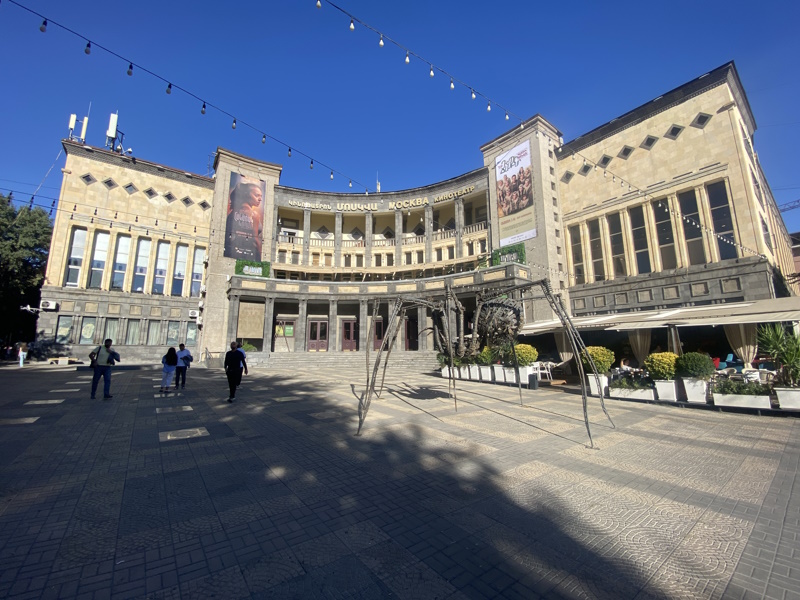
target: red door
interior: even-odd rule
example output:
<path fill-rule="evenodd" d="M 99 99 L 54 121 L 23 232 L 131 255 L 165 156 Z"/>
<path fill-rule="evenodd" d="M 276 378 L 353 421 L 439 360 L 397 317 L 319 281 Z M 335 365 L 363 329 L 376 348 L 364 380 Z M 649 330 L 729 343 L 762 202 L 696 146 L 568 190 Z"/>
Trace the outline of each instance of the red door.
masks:
<path fill-rule="evenodd" d="M 327 329 L 328 325 L 328 321 L 318 321 L 309 321 L 307 344 L 308 346 L 308 351 L 327 351 L 328 347 L 328 334 Z"/>
<path fill-rule="evenodd" d="M 342 351 L 357 351 L 357 321 L 353 319 L 351 320 L 342 320 Z"/>

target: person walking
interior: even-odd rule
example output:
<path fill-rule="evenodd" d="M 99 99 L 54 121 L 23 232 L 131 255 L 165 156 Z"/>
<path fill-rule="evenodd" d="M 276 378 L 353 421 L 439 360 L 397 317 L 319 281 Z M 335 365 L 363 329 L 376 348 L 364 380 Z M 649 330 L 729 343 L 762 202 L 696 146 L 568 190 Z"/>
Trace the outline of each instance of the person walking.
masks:
<path fill-rule="evenodd" d="M 174 347 L 170 347 L 167 352 L 162 358 L 162 363 L 163 367 L 162 372 L 162 377 L 160 393 L 169 393 L 172 378 L 176 370 L 179 361 L 176 351 Z"/>
<path fill-rule="evenodd" d="M 242 377 L 242 370 L 246 375 L 248 371 L 244 355 L 237 348 L 237 344 L 234 340 L 230 345 L 230 350 L 225 354 L 224 366 L 229 386 L 229 394 L 228 402 L 233 402 L 235 398 L 236 388 L 241 381 Z"/>
<path fill-rule="evenodd" d="M 244 364 L 246 357 L 246 353 L 241 342 L 237 342 L 237 350 L 241 353 L 243 358 L 240 366 L 244 369 Z M 241 372 L 240 370 L 239 378 L 236 385 L 238 389 L 241 384 Z"/>
<path fill-rule="evenodd" d="M 189 350 L 185 348 L 185 345 L 181 343 L 177 352 L 178 364 L 176 368 L 175 389 L 177 392 L 180 383 L 180 390 L 185 388 L 187 370 L 193 360 L 193 358 Z"/>
<path fill-rule="evenodd" d="M 89 355 L 94 372 L 92 378 L 91 399 L 96 399 L 96 392 L 100 378 L 104 378 L 104 399 L 110 399 L 113 397 L 110 393 L 111 377 L 111 367 L 117 362 L 121 360 L 120 355 L 112 347 L 113 339 L 106 339 L 103 346 L 99 346 Z"/>
<path fill-rule="evenodd" d="M 24 362 L 27 357 L 28 353 L 28 347 L 27 343 L 20 343 L 18 354 L 19 360 L 19 366 L 20 368 L 24 367 Z"/>

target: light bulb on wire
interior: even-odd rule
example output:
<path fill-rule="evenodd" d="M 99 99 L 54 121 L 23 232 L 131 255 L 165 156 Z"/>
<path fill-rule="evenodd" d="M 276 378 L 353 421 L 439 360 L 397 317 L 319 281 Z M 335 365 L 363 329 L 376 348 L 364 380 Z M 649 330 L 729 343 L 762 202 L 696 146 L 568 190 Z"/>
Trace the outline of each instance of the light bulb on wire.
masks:
<path fill-rule="evenodd" d="M 232 129 L 236 129 L 237 123 L 236 119 L 234 118 L 232 122 Z"/>
<path fill-rule="evenodd" d="M 41 31 L 39 32 L 45 33 L 47 28 L 47 20 L 45 19 L 40 26 L 39 30 Z"/>
<path fill-rule="evenodd" d="M 91 42 L 87 42 L 87 44 L 84 50 L 84 51 L 86 55 L 90 55 L 91 53 Z"/>
<path fill-rule="evenodd" d="M 491 110 L 491 104 L 489 101 L 487 104 L 487 112 L 490 112 Z"/>
<path fill-rule="evenodd" d="M 334 179 L 334 175 L 332 170 L 330 174 L 330 179 L 332 180 Z"/>
<path fill-rule="evenodd" d="M 314 162 L 312 158 L 310 161 L 310 169 L 312 169 L 313 171 L 314 166 Z"/>
<path fill-rule="evenodd" d="M 204 115 L 206 114 L 206 104 L 204 101 L 203 104 L 201 108 L 201 114 Z"/>
<path fill-rule="evenodd" d="M 405 63 L 408 64 L 410 63 L 410 59 L 409 52 L 407 51 L 405 59 Z"/>
<path fill-rule="evenodd" d="M 474 91 L 475 90 L 471 90 L 471 97 L 474 101 L 476 99 L 476 95 Z"/>
<path fill-rule="evenodd" d="M 127 70 L 127 74 L 128 76 L 132 76 L 133 74 L 133 67 L 132 63 L 129 63 L 129 66 Z"/>
<path fill-rule="evenodd" d="M 292 155 L 292 151 L 290 146 L 288 149 L 288 156 L 290 159 Z"/>
<path fill-rule="evenodd" d="M 454 83 L 453 78 L 451 78 L 450 87 L 451 90 L 453 90 L 455 86 L 454 87 Z"/>
<path fill-rule="evenodd" d="M 166 89 L 166 94 L 168 94 L 168 95 L 172 93 L 172 85 L 173 84 L 169 83 Z"/>
<path fill-rule="evenodd" d="M 434 72 L 433 65 L 431 65 L 430 68 L 430 74 L 429 72 L 430 77 L 434 77 Z"/>
<path fill-rule="evenodd" d="M 379 42 L 379 46 L 382 47 L 384 47 L 384 44 L 383 35 L 381 34 Z"/>
<path fill-rule="evenodd" d="M 265 144 L 266 140 L 266 135 L 264 135 L 266 134 L 262 135 L 262 144 Z"/>
<path fill-rule="evenodd" d="M 352 32 L 355 28 L 354 25 L 354 21 L 351 17 L 351 20 L 349 28 Z"/>
<path fill-rule="evenodd" d="M 317 8 L 321 8 L 322 7 L 321 2 L 320 0 L 317 0 L 316 5 Z"/>

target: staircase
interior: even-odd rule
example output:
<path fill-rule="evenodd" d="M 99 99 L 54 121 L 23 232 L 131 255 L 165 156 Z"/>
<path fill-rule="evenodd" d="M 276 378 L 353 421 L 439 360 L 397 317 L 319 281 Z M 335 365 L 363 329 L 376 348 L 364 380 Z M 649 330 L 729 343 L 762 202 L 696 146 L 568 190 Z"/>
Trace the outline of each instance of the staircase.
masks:
<path fill-rule="evenodd" d="M 309 353 L 272 353 L 268 356 L 258 353 L 250 353 L 247 357 L 248 368 L 257 369 L 262 368 L 282 370 L 306 370 L 310 372 L 316 368 L 340 368 L 344 370 L 367 369 L 365 352 L 311 352 Z M 389 357 L 389 369 L 408 370 L 419 372 L 432 372 L 439 369 L 435 351 L 425 351 L 403 352 L 393 351 Z M 369 352 L 370 366 L 373 366 L 378 352 Z"/>

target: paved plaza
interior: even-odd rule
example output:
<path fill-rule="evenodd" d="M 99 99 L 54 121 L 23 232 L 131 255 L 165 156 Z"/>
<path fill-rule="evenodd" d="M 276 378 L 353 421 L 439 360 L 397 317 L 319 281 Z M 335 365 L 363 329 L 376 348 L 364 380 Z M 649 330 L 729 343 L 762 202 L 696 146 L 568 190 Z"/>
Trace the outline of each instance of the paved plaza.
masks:
<path fill-rule="evenodd" d="M 605 419 L 596 399 L 589 401 L 595 448 L 588 448 L 579 393 L 573 388 L 524 390 L 522 407 L 516 389 L 459 381 L 457 413 L 444 380 L 433 374 L 389 371 L 383 396 L 372 403 L 362 436 L 356 437 L 358 398 L 364 389 L 365 373 L 316 369 L 310 356 L 292 372 L 250 372 L 234 404 L 226 403 L 227 385 L 221 371 L 192 368 L 184 392 L 159 395 L 160 370 L 143 369 L 114 372 L 111 401 L 89 400 L 90 372 L 44 367 L 0 368 L 0 598 L 366 598 L 370 599 L 553 598 L 800 598 L 800 493 L 797 475 L 800 450 L 800 420 L 607 400 L 615 428 Z"/>

